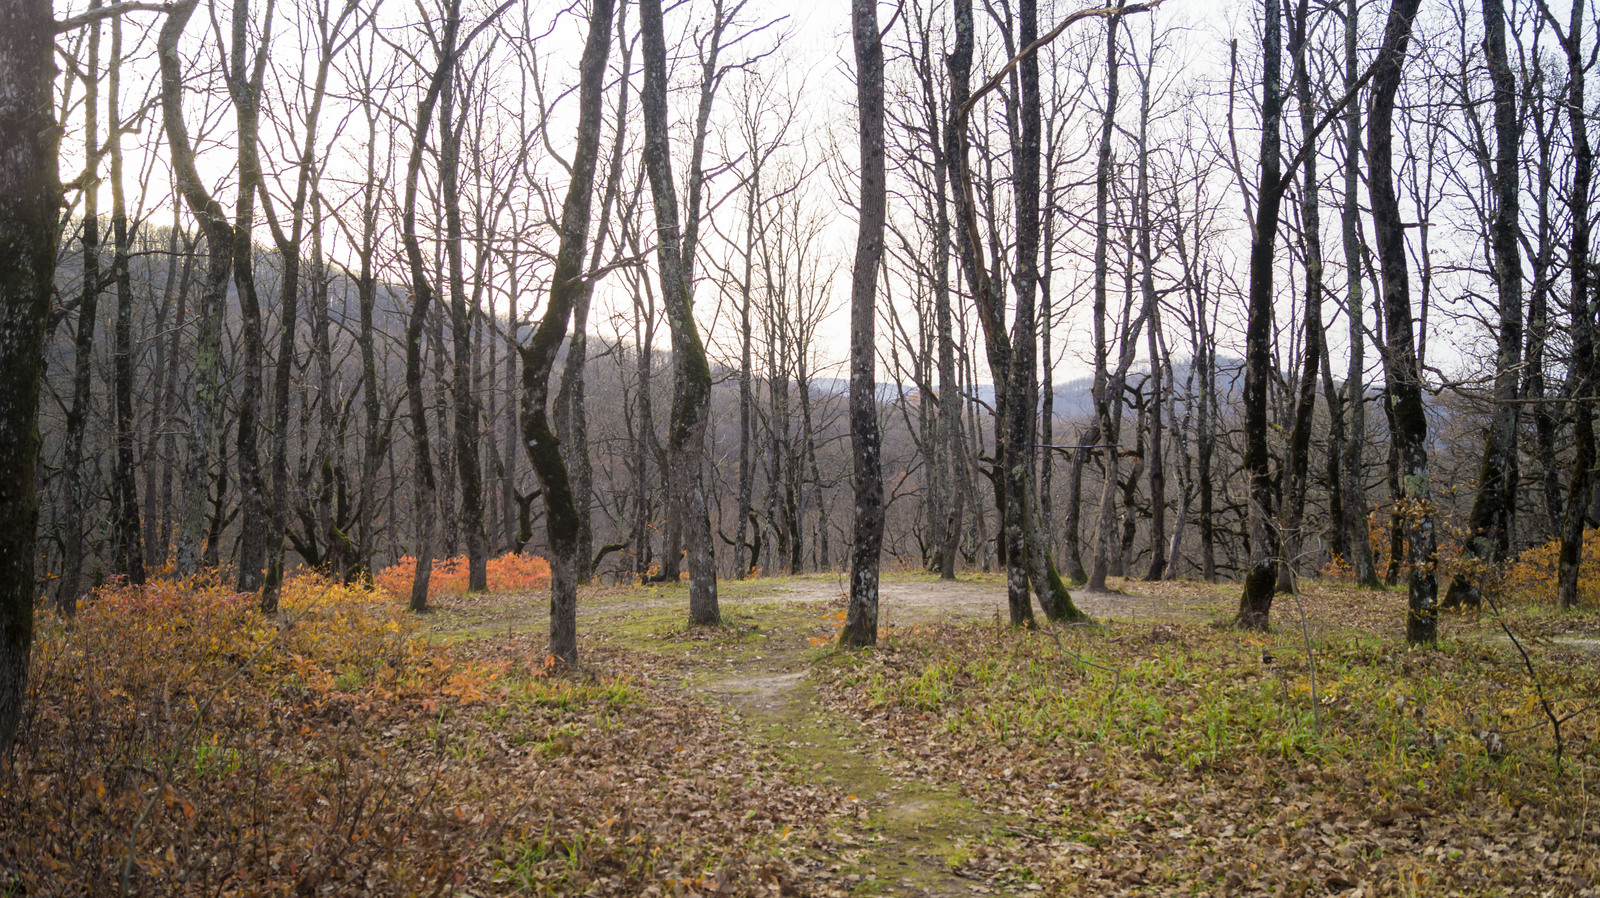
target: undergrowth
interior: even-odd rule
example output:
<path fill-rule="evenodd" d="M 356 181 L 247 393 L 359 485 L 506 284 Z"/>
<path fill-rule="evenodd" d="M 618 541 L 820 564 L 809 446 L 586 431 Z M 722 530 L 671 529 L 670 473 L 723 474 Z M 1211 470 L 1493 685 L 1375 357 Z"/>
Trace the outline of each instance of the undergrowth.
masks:
<path fill-rule="evenodd" d="M 832 656 L 824 677 L 839 710 L 856 715 L 965 792 L 1030 820 L 1033 837 L 977 853 L 969 866 L 1006 880 L 1044 882 L 1051 892 L 1101 894 L 1105 889 L 1339 891 L 1367 883 L 1372 894 L 1449 888 L 1491 892 L 1540 886 L 1565 895 L 1600 873 L 1600 827 L 1589 807 L 1600 760 L 1600 711 L 1582 711 L 1600 692 L 1600 667 L 1592 657 L 1543 649 L 1538 670 L 1559 714 L 1579 712 L 1562 727 L 1567 749 L 1559 765 L 1536 690 L 1510 648 L 1476 641 L 1449 641 L 1439 650 L 1407 649 L 1395 641 L 1342 631 L 1321 634 L 1314 645 L 1318 689 L 1313 699 L 1307 655 L 1288 638 L 1253 639 L 1212 627 L 1169 624 L 1028 632 L 990 626 L 908 628 L 877 652 Z"/>
<path fill-rule="evenodd" d="M 35 644 L 29 717 L 17 749 L 0 763 L 0 895 L 351 894 L 774 894 L 794 892 L 798 875 L 781 857 L 787 844 L 803 844 L 806 820 L 822 800 L 793 794 L 756 756 L 717 760 L 726 776 L 705 780 L 706 751 L 727 741 L 706 709 L 605 670 L 629 668 L 623 657 L 591 652 L 587 672 L 558 673 L 530 637 L 447 646 L 431 643 L 391 596 L 305 574 L 285 584 L 282 616 L 262 617 L 252 595 L 235 594 L 209 579 L 159 581 L 144 588 L 106 588 L 87 601 L 73 623 L 42 617 Z"/>

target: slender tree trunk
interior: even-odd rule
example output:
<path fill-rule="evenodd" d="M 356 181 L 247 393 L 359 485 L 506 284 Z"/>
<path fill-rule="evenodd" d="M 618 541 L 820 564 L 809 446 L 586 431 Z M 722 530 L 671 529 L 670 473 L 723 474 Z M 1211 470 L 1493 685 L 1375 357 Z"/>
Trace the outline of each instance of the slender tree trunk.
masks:
<path fill-rule="evenodd" d="M 206 512 L 211 493 L 211 467 L 218 448 L 221 423 L 220 379 L 222 319 L 233 254 L 233 231 L 221 206 L 202 185 L 195 163 L 195 156 L 183 117 L 182 100 L 183 75 L 177 44 L 199 0 L 184 0 L 170 9 L 158 39 L 163 119 L 177 185 L 205 237 L 208 257 L 196 313 L 196 342 L 190 398 L 188 449 L 182 477 L 185 496 L 177 547 L 177 572 L 183 576 L 200 571 L 206 534 Z"/>
<path fill-rule="evenodd" d="M 84 208 L 80 245 L 82 261 L 78 316 L 74 353 L 71 402 L 66 419 L 62 473 L 65 484 L 64 534 L 62 553 L 62 570 L 56 598 L 57 613 L 64 617 L 73 617 L 82 590 L 80 577 L 86 554 L 85 543 L 89 517 L 83 467 L 85 432 L 90 403 L 91 370 L 101 288 L 98 200 L 100 139 L 98 123 L 100 22 L 88 25 L 84 105 L 85 157 L 90 170 L 83 196 Z M 101 8 L 99 0 L 90 0 L 90 11 Z"/>
<path fill-rule="evenodd" d="M 455 79 L 451 77 L 445 80 L 439 103 L 440 152 L 439 173 L 446 225 L 445 247 L 450 303 L 448 309 L 453 352 L 452 387 L 454 458 L 460 486 L 460 519 L 468 562 L 468 590 L 475 593 L 487 590 L 486 570 L 487 554 L 482 476 L 478 455 L 478 402 L 472 374 L 471 315 L 468 304 L 462 252 L 463 232 L 459 175 L 462 128 L 457 126 L 455 112 Z"/>
<path fill-rule="evenodd" d="M 545 312 L 528 343 L 519 347 L 523 364 L 522 438 L 543 493 L 552 573 L 551 594 L 550 655 L 570 665 L 577 660 L 576 614 L 578 518 L 565 462 L 548 417 L 550 375 L 579 291 L 588 234 L 602 123 L 602 98 L 614 8 L 613 0 L 592 0 L 589 11 L 589 28 L 579 71 L 577 135 L 570 183 L 562 208 L 560 239 Z"/>
<path fill-rule="evenodd" d="M 1116 35 L 1121 20 L 1112 17 L 1107 23 L 1106 49 L 1105 108 L 1101 124 L 1096 179 L 1093 296 L 1095 371 L 1092 389 L 1098 425 L 1099 442 L 1104 443 L 1104 482 L 1091 544 L 1093 549 L 1087 580 L 1087 588 L 1092 591 L 1105 591 L 1109 567 L 1109 540 L 1106 535 L 1111 492 L 1117 478 L 1117 434 L 1112 422 L 1112 404 L 1121 402 L 1121 396 L 1111 394 L 1108 364 L 1109 344 L 1106 331 L 1108 317 L 1109 213 L 1112 170 L 1112 146 L 1119 89 L 1119 54 Z"/>
<path fill-rule="evenodd" d="M 1442 605 L 1447 608 L 1465 605 L 1476 610 L 1480 603 L 1479 571 L 1473 562 L 1482 563 L 1494 558 L 1497 539 L 1492 530 L 1504 519 L 1505 488 L 1514 455 L 1519 403 L 1523 300 L 1519 210 L 1520 184 L 1520 138 L 1515 79 L 1508 61 L 1505 32 L 1506 17 L 1503 0 L 1484 0 L 1482 9 L 1485 32 L 1484 50 L 1493 88 L 1496 157 L 1490 175 L 1495 206 L 1490 237 L 1500 321 L 1492 419 L 1485 437 L 1478 487 L 1468 520 L 1468 534 L 1462 548 L 1462 559 Z"/>
<path fill-rule="evenodd" d="M 851 347 L 849 413 L 853 463 L 854 513 L 850 587 L 846 621 L 840 637 L 841 646 L 860 647 L 875 645 L 878 635 L 879 601 L 879 568 L 884 526 L 884 511 L 879 432 L 876 412 L 875 345 L 876 295 L 883 252 L 887 203 L 884 132 L 883 50 L 875 0 L 852 0 L 851 19 L 855 58 L 860 158 L 858 195 L 860 216 L 852 274 L 851 301 Z"/>
<path fill-rule="evenodd" d="M 241 591 L 253 591 L 262 587 L 265 539 L 269 510 L 258 450 L 258 437 L 264 349 L 260 307 L 254 274 L 254 223 L 257 196 L 263 181 L 258 155 L 259 111 L 271 24 L 271 4 L 253 62 L 248 66 L 248 33 L 251 22 L 248 0 L 235 0 L 232 12 L 232 50 L 227 80 L 236 115 L 238 148 L 239 184 L 235 215 L 233 255 L 233 275 L 240 311 L 240 360 L 236 449 L 241 497 L 241 527 L 238 546 L 239 564 L 236 581 Z"/>
<path fill-rule="evenodd" d="M 1342 242 L 1346 272 L 1349 355 L 1346 384 L 1349 409 L 1349 429 L 1343 455 L 1343 474 L 1345 525 L 1350 547 L 1349 559 L 1358 585 L 1376 590 L 1380 585 L 1369 535 L 1364 456 L 1366 429 L 1365 349 L 1367 338 L 1363 325 L 1364 311 L 1361 242 L 1358 230 L 1361 138 L 1361 104 L 1350 102 L 1345 113 L 1345 155 L 1343 166 Z M 1359 7 L 1356 0 L 1346 0 L 1344 80 L 1347 92 L 1354 89 L 1358 76 L 1357 44 Z"/>
<path fill-rule="evenodd" d="M 304 212 L 308 196 L 315 191 L 317 126 L 338 30 L 355 10 L 353 3 L 331 22 L 324 18 L 321 31 L 321 43 L 310 102 L 306 112 L 306 132 L 300 150 L 295 194 L 289 212 L 289 232 L 285 233 L 272 208 L 269 192 L 261 193 L 266 218 L 278 249 L 282 267 L 278 288 L 282 332 L 273 383 L 274 433 L 269 470 L 271 493 L 264 549 L 267 571 L 262 587 L 260 606 L 264 613 L 277 612 L 283 577 L 283 545 L 288 517 L 289 488 L 288 453 L 291 383 L 296 370 L 296 335 L 299 313 L 300 248 L 304 229 Z M 375 188 L 369 183 L 366 196 L 363 248 L 363 291 L 376 291 L 371 283 L 370 262 L 375 245 L 375 208 L 372 195 Z M 363 509 L 374 500 L 374 493 L 363 492 Z M 369 112 L 369 129 L 376 119 Z M 368 170 L 375 179 L 376 173 L 369 164 Z"/>
<path fill-rule="evenodd" d="M 1590 297 L 1590 238 L 1589 197 L 1593 175 L 1593 155 L 1588 136 L 1585 91 L 1586 57 L 1593 56 L 1593 49 L 1582 39 L 1584 2 L 1573 3 L 1566 32 L 1557 31 L 1568 63 L 1568 81 L 1565 101 L 1572 141 L 1573 174 L 1568 199 L 1572 222 L 1569 249 L 1570 304 L 1572 309 L 1574 451 L 1559 550 L 1557 604 L 1563 611 L 1578 605 L 1578 581 L 1583 549 L 1583 532 L 1593 484 L 1596 454 L 1593 406 L 1597 393 L 1594 337 L 1595 319 Z M 1554 26 L 1554 20 L 1543 0 L 1538 0 L 1542 14 Z"/>
<path fill-rule="evenodd" d="M 1427 423 L 1421 392 L 1421 373 L 1414 343 L 1403 228 L 1394 187 L 1392 161 L 1392 117 L 1413 22 L 1421 0 L 1393 0 L 1374 72 L 1368 131 L 1369 186 L 1377 247 L 1381 264 L 1387 346 L 1388 390 L 1392 399 L 1394 431 L 1392 436 L 1400 456 L 1403 492 L 1401 511 L 1409 547 L 1410 576 L 1407 639 L 1412 644 L 1436 642 L 1437 636 L 1434 513 L 1426 439 Z"/>
<path fill-rule="evenodd" d="M 1278 590 L 1297 590 L 1296 579 L 1305 542 L 1304 526 L 1306 496 L 1309 488 L 1311 431 L 1314 423 L 1316 388 L 1326 350 L 1321 307 L 1323 296 L 1323 266 L 1319 188 L 1316 153 L 1310 153 L 1304 160 L 1300 201 L 1305 263 L 1304 357 L 1298 387 L 1293 427 L 1290 434 L 1285 518 L 1284 559 L 1279 568 Z M 1316 119 L 1309 74 L 1308 36 L 1310 12 L 1308 0 L 1299 0 L 1289 32 L 1294 81 L 1304 141 L 1313 142 Z"/>
<path fill-rule="evenodd" d="M 135 472 L 135 418 L 132 400 L 133 358 L 132 324 L 134 300 L 130 269 L 131 235 L 126 208 L 121 131 L 123 127 L 119 106 L 122 54 L 122 23 L 120 17 L 112 21 L 112 54 L 108 90 L 109 151 L 114 249 L 113 270 L 117 300 L 114 325 L 113 373 L 116 444 L 116 456 L 113 472 L 115 554 L 114 569 L 134 585 L 142 585 L 145 581 L 138 493 Z"/>
<path fill-rule="evenodd" d="M 680 232 L 676 190 L 673 183 L 666 115 L 666 56 L 660 0 L 641 0 L 639 8 L 645 75 L 642 97 L 646 136 L 643 159 L 651 184 L 657 231 L 657 260 L 665 308 L 672 337 L 676 388 L 669 430 L 669 486 L 679 492 L 681 516 L 690 572 L 690 621 L 698 626 L 720 623 L 714 555 L 702 460 L 710 407 L 711 373 L 693 314 L 692 233 Z M 696 166 L 691 166 L 689 188 L 692 194 L 698 190 Z M 691 202 L 689 231 L 697 227 L 697 203 Z M 702 116 L 709 113 L 708 103 L 702 93 Z M 703 142 L 703 125 L 696 144 Z"/>
<path fill-rule="evenodd" d="M 7 86 L 0 94 L 0 428 L 7 436 L 0 440 L 0 515 L 8 524 L 0 530 L 0 755 L 8 753 L 16 738 L 26 696 L 33 627 L 38 508 L 36 490 L 39 447 L 38 415 L 46 324 L 53 292 L 62 193 L 58 171 L 59 132 L 53 111 L 54 25 L 50 0 L 21 0 L 0 5 L 0 83 Z"/>
<path fill-rule="evenodd" d="M 1530 404 L 1535 426 L 1535 453 L 1539 461 L 1544 502 L 1545 534 L 1559 534 L 1563 513 L 1563 506 L 1555 444 L 1558 422 L 1557 405 L 1546 400 L 1545 377 L 1545 352 L 1550 333 L 1549 294 L 1553 279 L 1551 274 L 1556 242 L 1552 211 L 1554 204 L 1554 117 L 1546 118 L 1543 71 L 1535 58 L 1530 101 L 1524 104 L 1533 125 L 1538 146 L 1535 191 L 1538 227 L 1537 248 L 1532 258 L 1533 272 L 1528 311 L 1528 346 L 1525 354 L 1527 371 L 1523 395 Z"/>
<path fill-rule="evenodd" d="M 1151 563 L 1144 580 L 1161 581 L 1167 565 L 1165 471 L 1163 452 L 1163 368 L 1165 361 L 1161 350 L 1160 313 L 1154 283 L 1154 254 L 1152 248 L 1152 234 L 1155 228 L 1150 209 L 1148 122 L 1150 115 L 1150 84 L 1154 62 L 1154 49 L 1145 67 L 1138 71 L 1141 90 L 1138 147 L 1138 249 L 1140 268 L 1140 288 L 1147 315 L 1147 346 L 1151 371 L 1150 381 L 1148 450 L 1146 454 L 1150 495 Z"/>
<path fill-rule="evenodd" d="M 443 29 L 437 49 L 438 62 L 419 107 L 414 138 L 408 164 L 402 209 L 402 236 L 411 276 L 412 306 L 406 334 L 405 382 L 415 445 L 415 480 L 414 487 L 416 526 L 415 572 L 408 606 L 414 612 L 426 612 L 428 590 L 436 547 L 438 498 L 422 380 L 422 344 L 433 295 L 417 235 L 416 214 L 418 184 L 426 142 L 436 105 L 452 76 L 458 53 L 457 40 L 460 24 L 460 0 L 449 0 Z M 443 352 L 438 340 L 434 340 L 435 353 Z"/>
<path fill-rule="evenodd" d="M 1249 478 L 1249 561 L 1235 623 L 1244 629 L 1267 630 L 1277 583 L 1277 567 L 1281 558 L 1276 485 L 1269 452 L 1268 391 L 1273 378 L 1273 350 L 1274 252 L 1282 196 L 1280 142 L 1282 99 L 1280 90 L 1282 29 L 1280 0 L 1266 0 L 1263 45 L 1261 165 L 1256 214 L 1253 225 L 1249 267 L 1245 376 L 1244 380 L 1245 468 Z"/>

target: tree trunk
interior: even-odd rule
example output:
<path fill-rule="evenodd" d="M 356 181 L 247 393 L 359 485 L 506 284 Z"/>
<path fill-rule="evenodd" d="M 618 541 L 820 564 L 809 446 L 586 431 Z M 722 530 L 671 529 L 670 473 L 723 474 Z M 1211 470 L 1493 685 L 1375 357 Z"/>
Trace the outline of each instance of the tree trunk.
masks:
<path fill-rule="evenodd" d="M 233 246 L 233 275 L 241 318 L 237 433 L 235 444 L 241 493 L 241 527 L 238 546 L 239 564 L 236 581 L 241 592 L 259 590 L 263 581 L 265 529 L 268 525 L 269 511 L 258 450 L 263 357 L 261 310 L 255 283 L 253 230 L 257 197 L 263 178 L 256 147 L 259 139 L 259 110 L 270 34 L 270 12 L 252 63 L 248 66 L 249 0 L 235 0 L 232 11 L 232 48 L 226 80 L 235 111 L 237 127 L 239 179 Z"/>
<path fill-rule="evenodd" d="M 1279 568 L 1278 590 L 1295 590 L 1304 543 L 1304 508 L 1309 485 L 1311 431 L 1314 423 L 1316 390 L 1326 350 L 1321 308 L 1323 293 L 1323 266 L 1319 190 L 1315 152 L 1304 157 L 1300 202 L 1305 264 L 1304 357 L 1298 385 L 1294 422 L 1290 433 L 1285 519 L 1284 559 Z M 1307 144 L 1314 140 L 1315 114 L 1310 83 L 1308 54 L 1309 0 L 1300 0 L 1290 30 L 1290 50 L 1303 136 Z"/>
<path fill-rule="evenodd" d="M 1569 79 L 1565 101 L 1572 141 L 1573 173 L 1568 199 L 1572 222 L 1569 249 L 1570 304 L 1572 308 L 1574 451 L 1559 550 L 1557 604 L 1563 611 L 1578 605 L 1579 570 L 1583 551 L 1583 533 L 1593 484 L 1596 455 L 1593 405 L 1597 394 L 1594 337 L 1595 320 L 1590 298 L 1590 241 L 1589 196 L 1592 180 L 1593 156 L 1587 132 L 1588 109 L 1585 98 L 1585 58 L 1593 53 L 1582 37 L 1584 3 L 1573 3 L 1568 28 L 1563 34 L 1543 0 L 1538 0 L 1542 15 L 1556 29 L 1567 59 Z"/>
<path fill-rule="evenodd" d="M 134 300 L 130 269 L 131 235 L 126 208 L 121 132 L 124 126 L 119 110 L 122 52 L 122 23 L 120 17 L 112 22 L 112 55 L 108 89 L 109 167 L 113 205 L 112 220 L 114 245 L 113 270 L 117 299 L 114 327 L 113 384 L 115 414 L 116 456 L 113 471 L 113 526 L 116 546 L 114 568 L 133 585 L 142 585 L 145 580 L 138 492 L 135 471 L 135 420 L 132 399 L 133 361 L 132 321 Z M 148 456 L 144 463 L 154 466 Z"/>
<path fill-rule="evenodd" d="M 1094 243 L 1093 310 L 1095 369 L 1092 389 L 1098 426 L 1098 443 L 1104 443 L 1104 481 L 1091 541 L 1092 551 L 1086 586 L 1090 591 L 1105 591 L 1109 567 L 1109 541 L 1107 533 L 1110 497 L 1117 478 L 1117 433 L 1112 421 L 1112 404 L 1121 402 L 1120 393 L 1112 395 L 1107 365 L 1110 351 L 1106 328 L 1108 318 L 1109 210 L 1112 173 L 1112 145 L 1119 88 L 1119 52 L 1117 48 L 1117 31 L 1121 20 L 1114 17 L 1108 20 L 1106 42 L 1105 108 L 1101 124 L 1097 163 Z"/>
<path fill-rule="evenodd" d="M 846 621 L 839 642 L 846 647 L 872 646 L 877 642 L 879 611 L 879 568 L 885 515 L 876 402 L 876 295 L 883 252 L 887 204 L 884 133 L 884 58 L 875 0 L 852 0 L 851 19 L 855 58 L 860 164 L 858 194 L 859 224 L 852 272 L 849 416 L 853 464 L 854 512 L 850 587 Z"/>
<path fill-rule="evenodd" d="M 460 488 L 460 517 L 468 562 L 468 591 L 475 592 L 487 591 L 486 569 L 487 555 L 482 477 L 478 454 L 478 402 L 472 374 L 471 311 L 468 307 L 462 251 L 463 233 L 459 176 L 462 128 L 457 127 L 455 113 L 455 78 L 446 78 L 440 97 L 439 124 L 441 139 L 439 173 L 445 216 L 445 248 L 450 300 L 448 309 L 453 352 L 452 389 L 454 453 Z"/>
<path fill-rule="evenodd" d="M 1282 196 L 1280 145 L 1282 98 L 1280 90 L 1282 29 L 1280 0 L 1266 0 L 1263 43 L 1261 166 L 1256 215 L 1253 224 L 1249 268 L 1244 390 L 1245 468 L 1249 478 L 1249 560 L 1235 623 L 1246 629 L 1266 631 L 1276 588 L 1280 549 L 1277 492 L 1269 451 L 1268 390 L 1274 377 L 1273 352 L 1274 251 Z"/>
<path fill-rule="evenodd" d="M 71 403 L 66 417 L 62 473 L 65 484 L 64 528 L 61 578 L 57 588 L 56 607 L 58 615 L 73 617 L 82 590 L 80 577 L 86 554 L 85 543 L 88 526 L 87 491 L 83 468 L 85 432 L 90 402 L 91 370 L 101 288 L 98 201 L 100 143 L 98 121 L 100 22 L 88 25 L 84 106 L 85 130 L 85 155 L 89 169 L 83 200 L 84 206 L 80 245 L 82 260 L 78 315 L 74 352 Z M 90 0 L 89 11 L 100 9 L 100 0 Z"/>
<path fill-rule="evenodd" d="M 1392 436 L 1400 457 L 1403 491 L 1401 513 L 1405 526 L 1410 566 L 1407 638 L 1411 644 L 1431 644 L 1437 640 L 1434 511 L 1426 440 L 1427 422 L 1421 392 L 1421 373 L 1415 348 L 1403 227 L 1393 181 L 1392 144 L 1392 118 L 1413 22 L 1421 0 L 1393 0 L 1374 70 L 1368 133 L 1369 185 L 1375 237 L 1381 265 L 1386 334 L 1387 388 L 1392 399 L 1394 430 Z"/>
<path fill-rule="evenodd" d="M 418 183 L 428 134 L 439 98 L 452 77 L 458 53 L 457 40 L 460 24 L 460 0 L 449 0 L 443 29 L 437 49 L 438 62 L 419 107 L 407 170 L 402 209 L 402 234 L 411 278 L 412 306 L 407 328 L 405 378 L 415 449 L 414 487 L 416 527 L 415 571 L 408 605 L 414 613 L 428 610 L 427 597 L 435 551 L 438 498 L 422 380 L 422 343 L 433 295 L 417 235 L 416 218 Z M 443 352 L 438 341 L 434 340 L 435 352 Z"/>
<path fill-rule="evenodd" d="M 1505 484 L 1512 462 L 1518 418 L 1522 338 L 1522 266 L 1520 252 L 1520 139 L 1515 80 L 1508 59 L 1505 32 L 1506 16 L 1503 0 L 1484 0 L 1482 9 L 1485 32 L 1484 50 L 1493 88 L 1496 159 L 1487 174 L 1492 181 L 1495 207 L 1490 237 L 1500 321 L 1492 419 L 1485 436 L 1478 486 L 1467 524 L 1468 531 L 1458 568 L 1442 605 L 1448 609 L 1463 605 L 1475 609 L 1480 606 L 1480 565 L 1494 558 L 1497 538 L 1492 531 L 1503 519 L 1503 507 L 1508 498 Z"/>
<path fill-rule="evenodd" d="M 1376 590 L 1380 585 L 1369 535 L 1364 456 L 1366 429 L 1365 345 L 1363 285 L 1359 215 L 1361 104 L 1350 102 L 1345 113 L 1345 157 L 1343 161 L 1343 203 L 1341 215 L 1342 238 L 1348 293 L 1346 304 L 1349 336 L 1349 360 L 1346 383 L 1349 409 L 1349 427 L 1343 455 L 1344 523 L 1350 546 L 1349 562 L 1359 585 Z M 1345 0 L 1345 61 L 1344 82 L 1347 92 L 1353 90 L 1357 81 L 1358 0 Z"/>
<path fill-rule="evenodd" d="M 720 624 L 714 554 L 702 465 L 711 394 L 711 372 L 693 315 L 693 231 L 697 226 L 698 204 L 691 200 L 687 228 L 680 234 L 676 190 L 673 183 L 666 115 L 666 56 L 660 0 L 641 0 L 639 9 L 645 77 L 641 103 L 645 121 L 644 161 L 651 185 L 657 232 L 657 262 L 665 309 L 672 338 L 676 389 L 669 428 L 669 487 L 678 492 L 690 577 L 690 622 L 696 625 Z M 697 163 L 692 163 L 688 187 L 692 194 L 698 192 Z M 702 92 L 702 122 L 709 111 L 709 102 Z M 703 123 L 695 141 L 703 146 Z"/>
<path fill-rule="evenodd" d="M 178 539 L 176 571 L 183 576 L 200 571 L 206 534 L 206 512 L 211 493 L 211 467 L 218 448 L 221 425 L 220 377 L 222 320 L 233 255 L 233 231 L 221 206 L 202 185 L 195 163 L 195 156 L 183 117 L 182 100 L 183 74 L 177 44 L 199 0 L 184 0 L 171 8 L 158 40 L 163 118 L 176 184 L 199 223 L 207 245 L 207 264 L 196 311 L 196 346 L 194 354 L 187 455 L 182 476 L 185 498 Z"/>
<path fill-rule="evenodd" d="M 577 137 L 573 155 L 572 176 L 562 210 L 559 245 L 545 312 L 528 343 L 519 347 L 523 364 L 522 439 L 544 494 L 551 569 L 550 655 L 570 665 L 577 661 L 576 612 L 578 518 L 565 462 L 548 417 L 549 378 L 577 296 L 588 236 L 602 120 L 602 97 L 614 7 L 613 0 L 592 0 L 589 13 L 589 29 L 579 69 Z"/>
<path fill-rule="evenodd" d="M 0 440 L 0 517 L 8 523 L 0 531 L 0 755 L 8 753 L 17 735 L 28 684 L 36 586 L 37 468 L 39 449 L 38 414 L 46 323 L 53 293 L 62 191 L 58 171 L 59 132 L 53 111 L 54 25 L 50 0 L 21 0 L 0 6 L 0 90 L 0 429 L 7 437 Z"/>

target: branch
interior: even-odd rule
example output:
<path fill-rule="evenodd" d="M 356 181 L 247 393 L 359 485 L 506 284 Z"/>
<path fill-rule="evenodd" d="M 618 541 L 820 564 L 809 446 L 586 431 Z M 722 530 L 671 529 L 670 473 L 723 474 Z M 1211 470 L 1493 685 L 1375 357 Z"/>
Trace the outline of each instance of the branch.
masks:
<path fill-rule="evenodd" d="M 150 2 L 143 0 L 131 0 L 131 2 L 118 3 L 81 13 L 55 23 L 55 34 L 61 34 L 127 12 L 154 12 L 167 13 L 172 11 L 173 4 Z"/>

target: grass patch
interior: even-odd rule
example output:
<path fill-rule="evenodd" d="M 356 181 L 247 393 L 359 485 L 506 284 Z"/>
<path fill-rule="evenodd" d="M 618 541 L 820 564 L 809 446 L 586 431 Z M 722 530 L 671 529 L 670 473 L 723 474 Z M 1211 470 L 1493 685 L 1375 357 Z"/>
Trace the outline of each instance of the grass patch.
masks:
<path fill-rule="evenodd" d="M 1317 693 L 1313 701 L 1310 666 L 1294 632 L 1261 639 L 1208 627 L 1160 624 L 1029 632 L 985 625 L 909 627 L 879 652 L 830 654 L 823 681 L 836 709 L 865 721 L 965 794 L 1023 817 L 1044 836 L 1031 848 L 1003 842 L 968 864 L 977 871 L 1032 870 L 1053 893 L 1090 894 L 1107 887 L 1333 889 L 1406 880 L 1472 892 L 1540 885 L 1559 891 L 1595 869 L 1600 831 L 1588 809 L 1600 761 L 1600 714 L 1590 710 L 1565 723 L 1565 762 L 1558 766 L 1533 686 L 1508 648 L 1473 639 L 1449 639 L 1437 650 L 1419 650 L 1336 626 L 1316 627 Z M 1538 669 L 1559 713 L 1576 712 L 1600 693 L 1597 659 L 1552 645 L 1539 646 Z"/>

